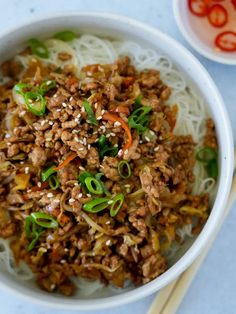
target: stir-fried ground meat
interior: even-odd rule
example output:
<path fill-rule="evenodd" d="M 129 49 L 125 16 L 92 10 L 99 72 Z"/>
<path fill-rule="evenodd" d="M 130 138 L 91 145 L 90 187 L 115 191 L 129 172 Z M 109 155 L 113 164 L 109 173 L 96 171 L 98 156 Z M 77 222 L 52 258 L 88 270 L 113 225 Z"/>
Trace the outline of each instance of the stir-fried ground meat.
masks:
<path fill-rule="evenodd" d="M 8 61 L 1 66 L 6 76 L 10 76 L 10 82 L 1 87 L 1 112 L 0 153 L 1 169 L 0 200 L 1 204 L 0 219 L 0 237 L 13 239 L 11 246 L 17 261 L 23 260 L 29 265 L 36 276 L 39 286 L 50 292 L 58 290 L 65 295 L 72 295 L 75 288 L 70 280 L 70 276 L 80 276 L 91 279 L 97 279 L 106 284 L 111 283 L 122 288 L 126 280 L 130 280 L 137 284 L 147 283 L 157 277 L 167 269 L 168 263 L 165 256 L 173 241 L 180 241 L 176 230 L 193 221 L 199 230 L 207 218 L 209 209 L 209 199 L 207 195 L 191 196 L 191 185 L 194 181 L 193 169 L 195 162 L 195 144 L 191 136 L 178 136 L 173 134 L 177 111 L 176 106 L 170 107 L 164 102 L 170 97 L 171 89 L 162 82 L 158 70 L 137 71 L 131 63 L 128 57 L 118 59 L 114 64 L 103 65 L 99 64 L 89 65 L 83 68 L 79 78 L 62 68 L 60 74 L 53 65 L 44 66 L 39 60 L 29 63 L 29 68 L 23 71 L 15 61 Z M 37 116 L 16 98 L 11 96 L 13 87 L 20 81 L 38 88 L 42 82 L 55 82 L 54 86 L 45 92 L 46 112 Z M 26 220 L 31 214 L 40 212 L 48 215 L 58 222 L 57 227 L 39 227 L 36 241 L 32 245 L 32 237 L 27 230 Z M 137 106 L 139 96 L 139 105 L 149 110 L 147 122 L 142 132 L 136 128 L 128 126 L 130 116 Z M 84 183 L 79 179 L 85 172 L 90 173 L 90 177 L 98 178 L 103 185 L 103 191 L 98 195 L 85 188 Z M 90 201 L 101 197 L 112 201 L 102 211 L 88 212 L 85 207 Z M 207 132 L 204 144 L 213 148 L 217 147 L 213 122 L 209 119 L 207 123 Z M 113 198 L 118 195 L 125 197 L 118 211 L 113 214 L 110 208 Z M 131 172 L 129 176 L 120 174 L 119 165 L 122 160 L 127 161 Z M 43 180 L 42 173 L 49 167 L 53 167 L 54 187 L 49 179 Z M 58 55 L 59 60 L 69 60 L 72 56 L 65 52 Z M 95 122 L 91 123 L 91 115 L 85 107 L 85 99 L 90 106 Z M 185 209 L 194 207 L 195 211 L 189 212 Z M 100 148 L 101 137 L 105 144 Z"/>

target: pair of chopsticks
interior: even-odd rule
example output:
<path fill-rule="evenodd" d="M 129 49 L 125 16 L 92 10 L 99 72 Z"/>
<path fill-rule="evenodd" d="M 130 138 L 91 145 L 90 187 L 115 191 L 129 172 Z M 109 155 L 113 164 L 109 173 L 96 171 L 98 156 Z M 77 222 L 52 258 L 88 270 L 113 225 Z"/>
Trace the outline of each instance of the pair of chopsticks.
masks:
<path fill-rule="evenodd" d="M 202 253 L 188 269 L 178 278 L 160 291 L 155 298 L 147 314 L 175 314 L 185 295 L 189 287 L 197 272 L 205 258 L 213 243 L 232 205 L 236 198 L 236 174 L 234 173 L 233 181 L 227 205 L 226 206 L 224 216 L 221 223 L 218 226 L 215 232 Z M 234 166 L 234 171 L 236 171 L 236 163 Z M 235 163 L 236 161 L 236 150 L 235 152 Z"/>

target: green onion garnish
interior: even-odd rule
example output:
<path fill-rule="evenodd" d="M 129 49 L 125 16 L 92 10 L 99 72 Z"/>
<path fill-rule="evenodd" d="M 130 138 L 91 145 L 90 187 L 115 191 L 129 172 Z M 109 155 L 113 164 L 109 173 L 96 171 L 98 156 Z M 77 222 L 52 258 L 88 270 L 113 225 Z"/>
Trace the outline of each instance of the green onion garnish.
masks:
<path fill-rule="evenodd" d="M 78 180 L 82 185 L 85 185 L 85 179 L 89 177 L 93 177 L 94 176 L 90 173 L 86 171 L 83 172 L 79 175 Z"/>
<path fill-rule="evenodd" d="M 206 162 L 206 163 L 212 160 L 217 159 L 217 152 L 212 148 L 207 146 L 201 149 L 197 152 L 196 157 L 197 160 L 202 162 Z"/>
<path fill-rule="evenodd" d="M 42 83 L 41 84 L 39 87 L 39 88 L 38 92 L 42 95 L 43 95 L 50 90 L 56 87 L 56 82 L 53 80 L 47 80 Z"/>
<path fill-rule="evenodd" d="M 50 166 L 49 168 L 45 169 L 41 172 L 41 180 L 44 182 L 48 180 L 51 175 L 57 172 L 55 169 L 54 171 L 55 165 Z"/>
<path fill-rule="evenodd" d="M 88 191 L 93 194 L 103 194 L 103 188 L 99 180 L 96 179 L 92 177 L 89 177 L 85 178 L 85 184 Z"/>
<path fill-rule="evenodd" d="M 116 147 L 112 146 L 110 142 L 109 142 L 105 136 L 106 135 L 102 135 L 99 139 L 98 143 L 99 149 L 99 156 L 102 160 L 105 156 L 109 156 L 113 157 L 117 156 L 119 150 L 118 147 Z"/>
<path fill-rule="evenodd" d="M 33 54 L 41 58 L 49 58 L 49 52 L 46 46 L 42 42 L 35 38 L 31 38 L 28 42 L 29 46 L 30 47 Z"/>
<path fill-rule="evenodd" d="M 27 89 L 27 90 L 33 87 L 29 84 L 23 83 L 19 83 L 14 86 L 14 90 L 15 90 L 17 94 L 24 95 L 25 93 L 25 91 L 23 90 Z"/>
<path fill-rule="evenodd" d="M 130 128 L 135 128 L 138 132 L 140 134 L 144 132 L 148 129 L 147 126 L 150 119 L 149 113 L 152 109 L 151 107 L 143 106 L 141 107 L 140 107 L 134 111 L 132 113 L 129 117 L 128 120 L 128 124 Z"/>
<path fill-rule="evenodd" d="M 128 162 L 129 161 L 123 160 L 119 162 L 118 167 L 118 171 L 120 176 L 124 179 L 128 179 L 131 175 L 132 171 L 131 173 L 131 168 Z"/>
<path fill-rule="evenodd" d="M 55 175 L 51 175 L 48 180 L 49 185 L 51 189 L 55 190 L 59 188 L 60 184 L 58 177 Z"/>
<path fill-rule="evenodd" d="M 101 211 L 108 207 L 109 205 L 110 198 L 106 197 L 107 198 L 97 198 L 90 201 L 83 205 L 83 209 L 86 211 L 93 213 L 96 213 Z"/>
<path fill-rule="evenodd" d="M 121 193 L 117 195 L 112 199 L 113 202 L 110 209 L 110 215 L 111 217 L 115 217 L 119 211 L 123 204 L 124 200 L 124 195 Z"/>
<path fill-rule="evenodd" d="M 55 38 L 66 42 L 74 40 L 76 38 L 76 34 L 72 31 L 70 30 L 66 30 L 61 32 L 56 33 L 53 37 Z"/>
<path fill-rule="evenodd" d="M 112 195 L 111 194 L 103 182 L 102 183 L 101 177 L 105 175 L 102 173 L 97 173 L 95 176 L 95 177 L 100 183 L 103 189 L 103 192 L 108 196 Z"/>
<path fill-rule="evenodd" d="M 31 241 L 27 247 L 27 251 L 31 251 L 34 248 L 38 241 L 41 235 L 44 231 L 44 229 L 40 226 L 36 224 L 33 220 L 31 216 L 28 216 L 25 221 L 25 233 L 27 238 Z"/>
<path fill-rule="evenodd" d="M 217 151 L 210 147 L 206 146 L 198 151 L 196 155 L 196 159 L 204 164 L 208 173 L 209 176 L 215 179 L 217 178 L 218 174 L 218 168 L 217 155 Z"/>
<path fill-rule="evenodd" d="M 41 116 L 45 113 L 46 109 L 46 101 L 44 97 L 39 93 L 33 92 L 27 92 L 23 94 L 26 105 L 28 108 L 30 112 L 37 116 Z"/>
<path fill-rule="evenodd" d="M 93 110 L 91 106 L 87 100 L 84 100 L 83 103 L 83 107 L 84 107 L 86 111 L 88 116 L 88 120 L 91 124 L 96 125 L 98 125 L 98 123 L 95 117 Z"/>
<path fill-rule="evenodd" d="M 58 223 L 54 218 L 47 214 L 40 212 L 34 212 L 36 213 L 31 213 L 30 217 L 32 217 L 32 221 L 36 223 L 38 225 L 45 228 L 54 228 L 54 229 L 58 227 Z"/>
<path fill-rule="evenodd" d="M 135 110 L 142 106 L 141 99 L 142 101 L 143 96 L 141 95 L 139 95 L 134 101 L 135 106 L 134 107 Z"/>

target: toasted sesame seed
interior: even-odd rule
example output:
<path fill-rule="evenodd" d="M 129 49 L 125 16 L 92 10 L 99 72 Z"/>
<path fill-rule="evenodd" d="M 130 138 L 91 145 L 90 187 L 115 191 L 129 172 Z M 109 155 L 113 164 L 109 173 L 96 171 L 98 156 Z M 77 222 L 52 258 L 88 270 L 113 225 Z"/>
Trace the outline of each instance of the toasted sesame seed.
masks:
<path fill-rule="evenodd" d="M 88 144 L 88 150 L 90 150 L 91 146 L 92 145 Z"/>
<path fill-rule="evenodd" d="M 64 108 L 68 106 L 64 103 L 62 103 L 62 105 Z"/>
<path fill-rule="evenodd" d="M 104 108 L 101 112 L 101 113 L 103 116 L 105 112 Z"/>
<path fill-rule="evenodd" d="M 73 110 L 71 109 L 73 109 L 72 105 L 69 105 L 69 109 Z"/>
<path fill-rule="evenodd" d="M 110 239 L 105 242 L 107 246 L 109 246 L 113 243 L 112 242 Z"/>
<path fill-rule="evenodd" d="M 47 196 L 48 198 L 52 198 L 53 197 L 53 193 L 48 193 Z"/>
<path fill-rule="evenodd" d="M 87 195 L 86 193 L 87 197 L 91 197 L 91 194 L 88 193 Z"/>
<path fill-rule="evenodd" d="M 55 110 L 58 112 L 60 112 L 62 110 L 59 108 Z"/>
<path fill-rule="evenodd" d="M 41 126 L 43 126 L 46 122 L 47 121 L 43 120 L 41 122 Z"/>
<path fill-rule="evenodd" d="M 99 116 L 95 119 L 100 120 L 102 119 L 102 116 Z"/>
<path fill-rule="evenodd" d="M 83 141 L 84 145 L 86 145 L 87 144 L 87 140 L 84 136 Z"/>
<path fill-rule="evenodd" d="M 95 141 L 95 143 L 99 141 L 98 137 Z"/>
<path fill-rule="evenodd" d="M 118 147 L 118 144 L 114 144 L 114 147 Z"/>
<path fill-rule="evenodd" d="M 98 105 L 96 102 L 94 105 L 95 110 L 96 108 L 97 110 Z"/>
<path fill-rule="evenodd" d="M 65 252 L 69 252 L 69 249 L 67 248 L 64 249 Z"/>
<path fill-rule="evenodd" d="M 108 221 L 105 222 L 106 225 L 107 223 L 107 225 L 111 223 L 112 222 L 108 220 Z"/>
<path fill-rule="evenodd" d="M 66 262 L 67 261 L 63 259 L 59 262 L 62 264 L 65 264 Z"/>
<path fill-rule="evenodd" d="M 150 142 L 150 138 L 146 136 L 145 135 L 145 140 L 148 142 Z"/>
<path fill-rule="evenodd" d="M 29 167 L 25 167 L 24 172 L 25 170 L 25 174 L 28 174 L 30 169 Z"/>
<path fill-rule="evenodd" d="M 71 203 L 75 202 L 75 199 L 74 198 L 70 198 L 69 201 L 69 203 Z"/>
<path fill-rule="evenodd" d="M 83 113 L 85 112 L 85 108 L 83 106 L 81 109 L 82 114 Z"/>
<path fill-rule="evenodd" d="M 74 186 L 78 186 L 79 185 L 76 181 L 74 184 Z"/>
<path fill-rule="evenodd" d="M 55 284 L 51 284 L 50 286 L 50 290 L 54 290 L 56 286 Z"/>
<path fill-rule="evenodd" d="M 108 138 L 112 135 L 109 133 L 107 135 L 106 133 L 106 138 Z"/>
<path fill-rule="evenodd" d="M 99 167 L 103 169 L 105 167 L 103 165 L 99 165 L 101 166 Z"/>
<path fill-rule="evenodd" d="M 11 136 L 11 135 L 7 133 L 5 136 L 5 138 L 10 138 Z"/>
<path fill-rule="evenodd" d="M 138 142 L 141 144 L 144 142 L 141 140 Z"/>
<path fill-rule="evenodd" d="M 53 202 L 56 203 L 60 203 L 60 200 L 58 199 L 54 199 Z"/>
<path fill-rule="evenodd" d="M 78 148 L 78 151 L 83 151 L 85 149 L 83 148 Z"/>
<path fill-rule="evenodd" d="M 155 133 L 151 130 L 148 132 L 152 135 L 155 135 Z"/>
<path fill-rule="evenodd" d="M 118 156 L 121 157 L 123 154 L 123 150 L 120 149 L 118 152 Z"/>
<path fill-rule="evenodd" d="M 72 95 L 69 99 L 69 101 L 72 101 L 73 99 Z"/>
<path fill-rule="evenodd" d="M 125 184 L 124 187 L 130 187 L 130 184 Z"/>
<path fill-rule="evenodd" d="M 38 182 L 37 185 L 39 188 L 43 185 L 42 184 L 41 182 Z"/>
<path fill-rule="evenodd" d="M 109 205 L 113 203 L 113 200 L 110 200 L 107 202 Z"/>
<path fill-rule="evenodd" d="M 158 151 L 160 147 L 158 146 L 154 148 L 154 151 Z"/>
<path fill-rule="evenodd" d="M 53 82 L 50 80 L 49 79 L 46 83 L 47 86 L 48 84 L 48 86 Z"/>
<path fill-rule="evenodd" d="M 80 112 L 77 116 L 78 120 L 81 116 Z"/>
<path fill-rule="evenodd" d="M 45 193 L 44 192 L 40 192 L 40 196 L 43 196 Z"/>
<path fill-rule="evenodd" d="M 79 138 L 77 137 L 76 137 L 73 139 L 77 142 L 79 142 Z"/>
<path fill-rule="evenodd" d="M 128 150 L 127 148 L 124 152 L 125 155 L 128 154 Z"/>
<path fill-rule="evenodd" d="M 114 123 L 114 127 L 117 127 L 121 126 L 121 123 L 118 121 L 117 121 Z"/>
<path fill-rule="evenodd" d="M 112 132 L 109 134 L 114 137 L 116 136 L 116 134 Z"/>
<path fill-rule="evenodd" d="M 12 144 L 9 142 L 7 142 L 7 145 L 10 146 Z"/>
<path fill-rule="evenodd" d="M 83 171 L 84 169 L 85 171 L 85 168 L 81 166 L 79 166 L 79 169 Z"/>
<path fill-rule="evenodd" d="M 78 196 L 78 198 L 82 198 L 83 194 L 81 193 L 79 193 Z"/>
<path fill-rule="evenodd" d="M 52 125 L 55 123 L 53 121 L 49 121 L 49 125 L 53 126 Z"/>
<path fill-rule="evenodd" d="M 20 112 L 19 115 L 20 116 L 22 116 L 26 114 L 26 111 L 24 110 Z"/>
<path fill-rule="evenodd" d="M 55 94 L 54 93 L 53 98 L 56 98 L 57 96 L 57 94 Z"/>

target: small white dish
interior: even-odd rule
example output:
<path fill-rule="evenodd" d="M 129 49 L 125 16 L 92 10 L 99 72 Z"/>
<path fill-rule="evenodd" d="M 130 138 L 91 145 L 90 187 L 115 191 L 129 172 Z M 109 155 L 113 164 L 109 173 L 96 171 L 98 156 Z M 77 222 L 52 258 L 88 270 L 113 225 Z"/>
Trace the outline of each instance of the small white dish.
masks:
<path fill-rule="evenodd" d="M 224 64 L 232 65 L 236 65 L 236 52 L 227 52 L 221 51 L 214 46 L 214 39 L 219 33 L 230 30 L 235 32 L 236 26 L 234 25 L 227 25 L 222 28 L 218 28 L 211 26 L 206 18 L 194 16 L 190 11 L 188 7 L 188 0 L 173 0 L 173 8 L 175 19 L 180 31 L 184 37 L 193 48 L 202 55 L 211 60 Z M 235 16 L 236 12 L 228 10 L 230 15 Z"/>

